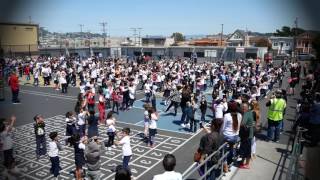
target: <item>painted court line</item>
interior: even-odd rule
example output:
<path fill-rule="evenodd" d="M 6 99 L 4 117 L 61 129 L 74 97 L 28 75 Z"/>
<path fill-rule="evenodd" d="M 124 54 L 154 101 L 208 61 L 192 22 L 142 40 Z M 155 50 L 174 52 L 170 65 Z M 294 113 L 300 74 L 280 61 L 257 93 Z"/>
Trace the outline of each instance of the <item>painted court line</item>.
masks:
<path fill-rule="evenodd" d="M 192 139 L 199 134 L 202 130 L 201 129 L 199 130 L 188 139 L 183 142 L 182 144 L 178 145 L 175 149 L 170 152 L 170 154 L 172 154 L 177 150 L 183 146 Z M 161 161 L 159 161 L 157 162 L 150 167 L 149 166 L 149 170 L 150 170 L 154 167 L 158 165 Z M 142 176 L 147 172 L 149 171 L 145 171 L 143 172 L 137 177 L 135 178 L 138 179 Z"/>
<path fill-rule="evenodd" d="M 158 130 L 172 132 L 182 134 L 188 135 L 192 135 L 194 133 L 182 132 L 181 132 L 170 130 L 165 129 L 157 128 Z M 117 123 L 121 123 L 125 124 L 130 125 L 138 126 L 143 128 L 143 126 L 138 125 L 131 123 L 129 123 L 121 121 L 117 121 Z"/>

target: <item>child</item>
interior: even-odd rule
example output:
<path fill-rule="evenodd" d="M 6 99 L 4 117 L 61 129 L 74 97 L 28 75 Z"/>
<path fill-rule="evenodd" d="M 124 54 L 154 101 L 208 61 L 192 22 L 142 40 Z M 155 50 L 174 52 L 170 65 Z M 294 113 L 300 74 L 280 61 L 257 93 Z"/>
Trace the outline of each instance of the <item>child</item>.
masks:
<path fill-rule="evenodd" d="M 201 117 L 200 128 L 202 128 L 205 121 L 206 112 L 207 108 L 207 104 L 206 97 L 203 95 L 202 94 L 200 105 Z"/>
<path fill-rule="evenodd" d="M 99 102 L 98 106 L 99 114 L 99 120 L 100 124 L 104 123 L 105 119 L 105 100 L 104 96 L 103 91 L 102 89 L 99 89 Z"/>
<path fill-rule="evenodd" d="M 106 125 L 107 127 L 108 142 L 107 143 L 107 150 L 111 151 L 111 147 L 115 148 L 114 141 L 115 134 L 116 132 L 115 123 L 116 119 L 112 116 L 113 114 L 113 113 L 111 110 L 107 115 Z"/>
<path fill-rule="evenodd" d="M 145 110 L 144 113 L 144 140 L 145 140 L 147 144 L 148 140 L 147 142 L 148 138 L 149 124 L 150 119 L 149 116 L 149 111 L 151 107 L 150 108 L 150 104 L 146 103 L 143 105 L 143 106 Z"/>
<path fill-rule="evenodd" d="M 87 130 L 88 138 L 90 138 L 96 136 L 98 136 L 98 119 L 95 115 L 95 111 L 90 111 L 90 114 L 87 120 L 88 121 L 87 125 L 88 123 L 88 132 Z"/>
<path fill-rule="evenodd" d="M 71 144 L 73 145 L 74 149 L 75 160 L 76 172 L 75 171 L 76 180 L 80 180 L 82 179 L 82 175 L 81 174 L 82 168 L 85 164 L 85 156 L 84 158 L 85 145 L 87 141 L 86 137 L 80 138 L 80 135 L 78 134 L 73 134 L 71 138 Z"/>
<path fill-rule="evenodd" d="M 38 80 L 39 76 L 39 69 L 37 68 L 35 68 L 33 73 L 34 79 L 34 84 L 33 82 L 34 86 L 38 86 L 39 84 L 39 78 Z"/>
<path fill-rule="evenodd" d="M 123 168 L 128 169 L 129 169 L 129 166 L 128 166 L 130 159 L 132 155 L 132 151 L 130 143 L 130 135 L 129 137 L 130 132 L 130 128 L 123 128 L 121 133 L 122 137 L 120 141 L 115 141 L 115 144 L 118 145 L 122 145 L 123 164 Z"/>
<path fill-rule="evenodd" d="M 45 128 L 45 124 L 42 116 L 40 115 L 36 115 L 34 118 L 35 123 L 34 126 L 34 131 L 36 139 L 36 156 L 37 160 L 39 159 L 41 155 L 46 155 L 47 152 L 46 147 L 46 143 Z"/>
<path fill-rule="evenodd" d="M 192 110 L 188 113 L 187 114 L 187 118 L 191 119 L 190 120 L 189 123 L 190 121 L 190 130 L 193 132 L 197 132 L 197 122 L 194 116 L 195 116 L 196 111 L 198 108 L 197 101 L 196 99 L 192 99 L 191 102 L 191 109 L 189 110 Z"/>
<path fill-rule="evenodd" d="M 80 111 L 77 117 L 78 117 L 77 124 L 78 134 L 79 132 L 80 137 L 83 137 L 85 135 L 86 123 L 86 117 L 88 113 L 86 111 L 85 112 L 83 108 L 80 108 Z"/>
<path fill-rule="evenodd" d="M 119 102 L 120 100 L 118 88 L 116 91 L 115 89 L 112 93 L 112 98 L 113 104 L 112 111 L 115 112 L 114 110 L 115 106 L 117 109 L 116 113 L 119 114 Z"/>
<path fill-rule="evenodd" d="M 67 112 L 66 115 L 66 137 L 68 137 L 65 141 L 65 145 L 68 145 L 71 139 L 69 138 L 74 134 L 75 134 L 76 129 L 75 124 L 75 120 L 73 112 Z"/>
<path fill-rule="evenodd" d="M 87 93 L 87 99 L 88 109 L 89 113 L 90 111 L 94 111 L 95 109 L 95 95 L 93 91 L 95 91 L 91 88 L 90 87 Z"/>
<path fill-rule="evenodd" d="M 150 96 L 151 100 L 152 108 L 156 109 L 154 110 L 157 111 L 156 104 L 156 89 L 158 89 L 154 86 L 153 85 L 151 92 L 151 98 Z"/>
<path fill-rule="evenodd" d="M 8 171 L 11 173 L 19 173 L 19 169 L 15 166 L 15 160 L 13 154 L 14 154 L 13 145 L 13 132 L 14 128 L 13 126 L 16 120 L 16 116 L 12 116 L 9 123 L 6 125 L 4 121 L 6 121 L 4 119 L 0 119 L 0 151 L 3 151 L 3 157 L 4 155 L 3 161 L 5 169 L 4 170 L 1 174 L 1 176 L 5 178 L 7 175 L 8 177 Z"/>
<path fill-rule="evenodd" d="M 58 133 L 56 132 L 51 132 L 49 135 L 49 136 L 51 140 L 49 143 L 49 148 L 48 155 L 50 158 L 51 164 L 50 173 L 53 174 L 56 179 L 58 179 L 59 171 L 61 170 L 59 158 L 59 152 L 62 149 L 60 143 L 58 141 Z"/>
<path fill-rule="evenodd" d="M 155 145 L 155 136 L 157 133 L 157 125 L 158 115 L 155 109 L 153 108 L 152 107 L 149 111 L 149 120 L 150 118 L 149 125 L 149 145 L 152 149 Z"/>

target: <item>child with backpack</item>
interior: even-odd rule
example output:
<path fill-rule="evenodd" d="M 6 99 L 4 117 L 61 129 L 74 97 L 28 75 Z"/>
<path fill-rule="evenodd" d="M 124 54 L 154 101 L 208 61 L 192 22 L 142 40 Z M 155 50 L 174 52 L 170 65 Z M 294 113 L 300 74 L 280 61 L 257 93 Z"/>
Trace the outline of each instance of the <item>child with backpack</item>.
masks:
<path fill-rule="evenodd" d="M 45 127 L 45 123 L 43 117 L 40 115 L 36 115 L 34 118 L 35 123 L 34 124 L 34 131 L 36 139 L 36 156 L 37 160 L 39 159 L 41 155 L 46 155 L 47 151 L 46 148 L 46 144 Z"/>

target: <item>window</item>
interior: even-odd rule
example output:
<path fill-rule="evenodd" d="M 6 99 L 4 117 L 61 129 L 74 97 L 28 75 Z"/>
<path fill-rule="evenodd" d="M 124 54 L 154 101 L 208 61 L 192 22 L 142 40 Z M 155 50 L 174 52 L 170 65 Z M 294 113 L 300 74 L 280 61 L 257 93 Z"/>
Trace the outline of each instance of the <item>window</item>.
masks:
<path fill-rule="evenodd" d="M 197 57 L 204 57 L 204 52 L 197 52 L 196 55 L 197 53 Z"/>
<path fill-rule="evenodd" d="M 275 46 L 278 46 L 278 43 L 276 42 L 275 41 L 273 45 Z"/>
<path fill-rule="evenodd" d="M 190 58 L 192 54 L 192 52 L 184 52 L 184 57 L 186 57 Z"/>

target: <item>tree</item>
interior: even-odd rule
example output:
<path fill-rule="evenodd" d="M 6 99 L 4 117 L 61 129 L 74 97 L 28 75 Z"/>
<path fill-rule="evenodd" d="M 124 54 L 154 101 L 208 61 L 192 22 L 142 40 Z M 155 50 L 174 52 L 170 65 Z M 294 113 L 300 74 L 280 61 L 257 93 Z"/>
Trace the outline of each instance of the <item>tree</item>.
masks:
<path fill-rule="evenodd" d="M 180 42 L 185 40 L 185 38 L 182 33 L 178 32 L 176 32 L 172 34 L 171 38 L 174 38 L 175 43 L 176 42 Z"/>
<path fill-rule="evenodd" d="M 283 26 L 280 31 L 278 28 L 274 34 L 274 36 L 280 36 L 285 37 L 294 36 L 296 35 L 294 34 L 299 35 L 305 32 L 305 30 L 301 28 L 291 28 L 287 26 Z"/>
<path fill-rule="evenodd" d="M 268 47 L 268 49 L 271 48 L 271 43 L 267 40 L 269 39 L 264 38 L 260 38 L 255 42 L 255 46 L 258 47 Z"/>

